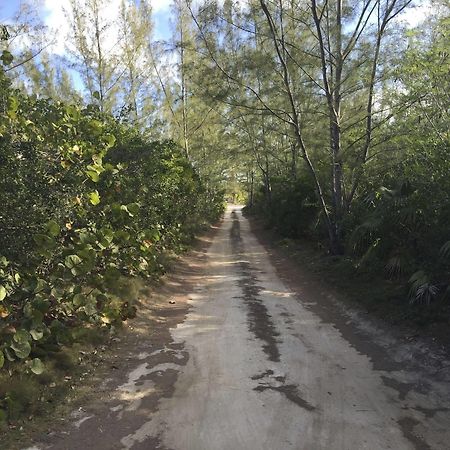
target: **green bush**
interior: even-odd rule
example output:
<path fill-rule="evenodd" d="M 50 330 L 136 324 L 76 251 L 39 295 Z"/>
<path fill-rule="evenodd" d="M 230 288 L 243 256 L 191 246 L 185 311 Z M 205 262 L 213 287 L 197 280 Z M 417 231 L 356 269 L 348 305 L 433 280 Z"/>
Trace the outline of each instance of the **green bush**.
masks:
<path fill-rule="evenodd" d="M 135 312 L 134 299 L 128 280 L 130 276 L 149 278 L 161 272 L 160 255 L 164 252 L 176 250 L 199 229 L 206 217 L 211 220 L 220 216 L 222 200 L 219 193 L 208 191 L 179 147 L 171 142 L 150 142 L 130 126 L 119 123 L 109 116 L 103 115 L 93 105 L 83 108 L 28 96 L 10 88 L 5 77 L 0 72 L 0 81 L 3 87 L 0 96 L 0 315 L 0 368 L 43 373 L 46 351 L 77 340 L 75 330 L 85 327 L 107 327 L 133 316 Z"/>
<path fill-rule="evenodd" d="M 275 228 L 284 236 L 292 238 L 306 237 L 317 234 L 316 226 L 319 214 L 319 210 L 316 199 L 314 189 L 308 177 L 299 177 L 295 180 L 281 176 L 271 179 L 271 188 L 270 199 L 265 193 L 263 187 L 255 194 L 253 208 L 256 212 L 265 217 L 268 226 Z"/>

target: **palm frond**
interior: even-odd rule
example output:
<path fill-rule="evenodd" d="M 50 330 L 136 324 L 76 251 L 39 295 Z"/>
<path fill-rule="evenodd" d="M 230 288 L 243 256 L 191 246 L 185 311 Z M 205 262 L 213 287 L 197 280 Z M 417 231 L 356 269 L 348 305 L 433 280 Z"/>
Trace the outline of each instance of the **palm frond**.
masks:
<path fill-rule="evenodd" d="M 397 221 L 397 223 L 401 223 L 412 226 L 417 224 L 419 216 L 417 209 L 413 206 L 407 206 L 402 208 L 401 208 L 398 214 Z"/>
<path fill-rule="evenodd" d="M 439 289 L 437 285 L 431 283 L 427 274 L 423 270 L 419 270 L 412 275 L 409 281 L 411 284 L 409 295 L 410 303 L 420 303 L 429 305 L 439 292 Z"/>
<path fill-rule="evenodd" d="M 443 244 L 443 245 L 440 250 L 440 255 L 444 258 L 450 258 L 450 240 Z"/>
<path fill-rule="evenodd" d="M 405 261 L 402 255 L 395 255 L 390 257 L 385 266 L 385 269 L 389 277 L 392 278 L 400 276 L 403 272 L 404 271 Z"/>
<path fill-rule="evenodd" d="M 416 300 L 411 303 L 423 303 L 429 305 L 431 302 L 436 296 L 438 292 L 438 288 L 437 286 L 430 283 L 426 283 L 419 286 L 416 292 L 415 299 Z"/>

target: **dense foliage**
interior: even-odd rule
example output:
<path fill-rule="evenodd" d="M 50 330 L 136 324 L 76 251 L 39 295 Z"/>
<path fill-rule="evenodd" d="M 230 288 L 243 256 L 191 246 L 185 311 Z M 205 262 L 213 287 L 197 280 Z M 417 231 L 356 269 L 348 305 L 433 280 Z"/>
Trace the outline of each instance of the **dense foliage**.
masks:
<path fill-rule="evenodd" d="M 358 271 L 384 277 L 404 286 L 403 298 L 413 304 L 434 305 L 448 311 L 450 296 L 450 183 L 449 72 L 448 8 L 442 12 L 436 11 L 421 28 L 405 33 L 403 37 L 408 46 L 400 51 L 390 65 L 384 63 L 383 70 L 388 70 L 379 89 L 379 113 L 373 116 L 377 136 L 372 145 L 370 156 L 357 172 L 351 170 L 355 156 L 348 152 L 341 160 L 344 178 L 343 189 L 348 199 L 351 183 L 358 177 L 358 183 L 340 220 L 341 258 L 350 259 L 356 275 Z M 296 238 L 305 237 L 321 243 L 330 250 L 324 219 L 312 180 L 303 166 L 299 166 L 293 173 L 290 166 L 271 159 L 269 166 L 271 174 L 269 181 L 262 177 L 260 187 L 252 197 L 252 209 L 266 218 L 268 224 L 277 228 L 283 235 Z M 329 166 L 321 163 L 316 166 L 319 179 L 328 183 Z M 323 193 L 327 204 L 333 205 L 333 189 Z M 358 96 L 351 100 L 358 106 Z M 351 138 L 359 137 L 354 129 Z"/>
<path fill-rule="evenodd" d="M 218 217 L 221 213 L 222 201 L 220 193 L 206 188 L 180 148 L 172 142 L 150 142 L 142 133 L 103 114 L 94 106 L 80 107 L 24 94 L 11 88 L 5 76 L 0 74 L 2 86 L 0 104 L 0 282 L 0 366 L 12 370 L 18 367 L 39 374 L 44 370 L 44 361 L 37 356 L 45 353 L 45 348 L 71 343 L 78 328 L 88 326 L 107 327 L 133 316 L 136 310 L 128 291 L 129 276 L 152 277 L 161 272 L 160 256 L 165 252 L 176 250 L 196 232 L 199 226 Z"/>

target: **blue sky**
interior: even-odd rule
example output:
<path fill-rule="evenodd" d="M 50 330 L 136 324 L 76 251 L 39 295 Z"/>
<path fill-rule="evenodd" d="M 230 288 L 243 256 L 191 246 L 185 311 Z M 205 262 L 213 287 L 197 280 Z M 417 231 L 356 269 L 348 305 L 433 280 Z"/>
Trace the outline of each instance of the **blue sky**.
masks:
<path fill-rule="evenodd" d="M 66 49 L 65 44 L 70 28 L 62 9 L 62 5 L 68 5 L 68 0 L 40 0 L 41 6 L 37 11 L 40 17 L 50 29 L 54 30 L 54 33 L 57 37 L 56 44 L 46 50 L 51 53 L 62 56 L 66 54 Z M 170 40 L 172 32 L 170 22 L 170 5 L 172 0 L 151 0 L 153 9 L 154 37 L 155 40 Z M 11 23 L 21 3 L 21 0 L 0 0 L 0 23 Z M 112 7 L 105 10 L 106 15 L 112 19 L 116 18 L 121 0 L 110 0 Z M 74 70 L 68 69 L 76 87 L 81 91 L 83 87 L 79 74 Z M 113 29 L 112 34 L 108 42 L 115 42 Z"/>
<path fill-rule="evenodd" d="M 160 40 L 166 40 L 170 38 L 171 32 L 169 23 L 170 17 L 170 8 L 171 0 L 151 0 L 153 11 L 153 18 L 155 30 L 155 39 Z M 54 14 L 66 1 L 64 0 L 41 0 L 43 6 L 39 12 L 41 16 L 44 20 L 49 20 L 49 24 L 54 23 L 60 24 L 61 20 L 61 14 Z M 409 8 L 405 13 L 403 18 L 412 25 L 416 25 L 430 9 L 429 0 L 416 0 L 414 3 L 418 9 Z M 19 7 L 21 0 L 0 0 L 0 22 L 4 23 L 10 21 Z"/>
<path fill-rule="evenodd" d="M 170 6 L 171 0 L 152 0 L 153 12 L 153 19 L 155 30 L 155 39 L 160 40 L 166 40 L 170 38 L 171 32 L 169 21 L 170 21 Z M 0 0 L 0 23 L 10 22 L 19 8 L 21 0 Z M 55 12 L 64 1 L 58 0 L 42 0 L 42 7 L 38 12 L 44 21 L 50 20 L 49 26 L 51 23 Z M 60 17 L 58 14 L 58 18 L 52 22 L 57 22 Z"/>
<path fill-rule="evenodd" d="M 14 13 L 17 9 L 19 2 L 18 0 L 0 0 L 0 19 L 2 22 L 6 20 L 10 19 L 13 17 Z"/>
<path fill-rule="evenodd" d="M 58 38 L 57 43 L 49 50 L 57 55 L 63 55 L 66 53 L 65 44 L 70 27 L 62 10 L 63 5 L 68 5 L 68 0 L 40 0 L 41 6 L 37 11 L 46 24 L 53 30 Z M 150 0 L 153 8 L 154 40 L 167 40 L 171 39 L 172 29 L 170 22 L 171 12 L 171 4 L 173 0 Z M 418 8 L 410 8 L 404 13 L 402 18 L 411 25 L 414 26 L 430 12 L 430 0 L 415 0 L 415 4 Z M 7 23 L 11 21 L 21 2 L 26 0 L 0 0 L 0 23 Z M 109 0 L 111 6 L 105 9 L 107 15 L 114 20 L 120 4 L 121 0 Z M 244 3 L 247 0 L 239 0 Z M 114 41 L 113 35 L 111 40 Z"/>

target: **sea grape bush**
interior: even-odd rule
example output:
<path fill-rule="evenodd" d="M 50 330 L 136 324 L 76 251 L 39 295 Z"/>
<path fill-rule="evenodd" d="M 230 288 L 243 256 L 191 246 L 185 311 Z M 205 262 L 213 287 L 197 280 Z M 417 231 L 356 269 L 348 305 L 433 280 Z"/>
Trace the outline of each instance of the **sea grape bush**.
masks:
<path fill-rule="evenodd" d="M 10 87 L 7 78 L 0 74 L 0 368 L 11 370 L 24 370 L 40 374 L 46 364 L 37 355 L 45 354 L 45 347 L 69 343 L 73 338 L 73 331 L 86 326 L 108 327 L 133 316 L 135 309 L 127 292 L 127 280 L 129 276 L 151 277 L 161 271 L 159 258 L 163 251 L 175 250 L 193 234 L 204 219 L 213 220 L 221 213 L 222 198 L 219 192 L 207 190 L 181 150 L 172 142 L 151 142 L 131 127 L 102 114 L 94 106 L 80 107 L 24 95 Z"/>

